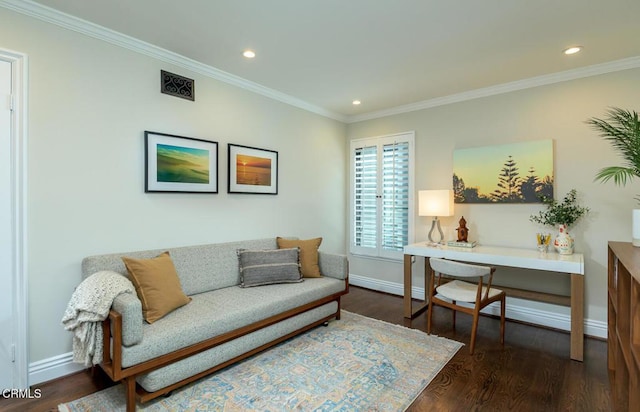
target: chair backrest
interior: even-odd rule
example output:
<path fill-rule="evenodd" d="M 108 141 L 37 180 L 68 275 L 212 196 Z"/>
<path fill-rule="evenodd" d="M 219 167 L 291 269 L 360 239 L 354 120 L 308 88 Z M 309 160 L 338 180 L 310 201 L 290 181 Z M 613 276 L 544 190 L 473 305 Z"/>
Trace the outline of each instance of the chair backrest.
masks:
<path fill-rule="evenodd" d="M 491 274 L 492 267 L 490 267 L 458 262 L 439 258 L 430 258 L 429 261 L 432 269 L 436 272 L 446 275 L 458 277 L 474 277 L 483 276 Z"/>

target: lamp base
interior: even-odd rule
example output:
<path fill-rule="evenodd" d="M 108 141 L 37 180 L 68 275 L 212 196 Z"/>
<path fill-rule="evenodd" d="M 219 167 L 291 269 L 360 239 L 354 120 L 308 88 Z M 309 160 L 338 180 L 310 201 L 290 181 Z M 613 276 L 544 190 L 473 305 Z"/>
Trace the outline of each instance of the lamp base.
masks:
<path fill-rule="evenodd" d="M 442 244 L 444 240 L 444 236 L 443 232 L 441 228 L 439 219 L 436 217 L 434 217 L 431 228 L 428 234 L 428 238 L 431 243 L 434 244 Z M 437 228 L 440 237 L 438 241 L 434 240 L 433 235 L 433 231 Z"/>

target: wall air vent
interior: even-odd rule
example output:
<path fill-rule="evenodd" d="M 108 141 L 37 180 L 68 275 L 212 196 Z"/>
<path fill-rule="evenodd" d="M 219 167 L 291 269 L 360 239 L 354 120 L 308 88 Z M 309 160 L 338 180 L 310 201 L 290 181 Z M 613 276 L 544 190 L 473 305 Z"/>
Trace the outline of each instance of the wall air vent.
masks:
<path fill-rule="evenodd" d="M 162 70 L 161 71 L 161 93 L 183 98 L 188 100 L 195 101 L 195 84 L 194 80 Z"/>

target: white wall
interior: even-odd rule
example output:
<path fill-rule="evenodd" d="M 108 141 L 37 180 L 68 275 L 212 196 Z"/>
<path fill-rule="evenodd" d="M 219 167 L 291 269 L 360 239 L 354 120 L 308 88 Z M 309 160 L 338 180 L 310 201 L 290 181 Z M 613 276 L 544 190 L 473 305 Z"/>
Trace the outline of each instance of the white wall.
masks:
<path fill-rule="evenodd" d="M 640 69 L 633 69 L 453 104 L 348 125 L 347 132 L 350 139 L 416 130 L 416 190 L 450 188 L 453 168 L 452 157 L 454 149 L 545 139 L 554 139 L 556 196 L 561 198 L 572 188 L 577 189 L 580 201 L 591 208 L 591 213 L 570 231 L 576 239 L 576 250 L 585 254 L 585 317 L 602 325 L 606 322 L 607 307 L 606 292 L 607 240 L 631 241 L 631 211 L 635 206 L 634 196 L 640 193 L 640 182 L 636 181 L 624 188 L 593 181 L 596 172 L 602 167 L 619 164 L 620 160 L 611 147 L 583 122 L 593 116 L 602 117 L 609 105 L 640 111 L 637 97 L 640 93 Z M 469 238 L 486 244 L 530 248 L 535 248 L 535 233 L 542 228 L 528 221 L 529 216 L 541 209 L 540 205 L 456 205 L 455 217 L 441 219 L 449 238 L 454 238 L 459 216 L 464 215 L 470 228 Z M 541 272 L 503 269 L 498 272 L 500 281 L 514 286 L 533 287 L 545 291 L 569 294 L 569 277 Z M 374 283 L 402 284 L 402 265 L 350 256 L 351 273 L 357 276 L 371 277 Z M 430 218 L 419 217 L 416 223 L 416 241 L 425 240 Z M 520 305 L 568 314 L 567 308 L 518 301 Z M 413 285 L 421 285 L 419 276 L 415 276 Z"/>
<path fill-rule="evenodd" d="M 83 257 L 94 254 L 288 235 L 304 238 L 319 236 L 324 238 L 321 250 L 345 253 L 345 126 L 340 123 L 80 34 L 0 8 L 0 47 L 25 53 L 29 56 L 28 163 L 28 256 L 30 360 L 32 364 L 58 357 L 71 351 L 71 334 L 63 330 L 60 321 L 74 287 L 80 282 L 80 262 Z M 144 130 L 149 130 L 219 142 L 219 194 L 188 194 L 144 193 Z M 227 142 L 279 151 L 279 192 L 277 196 L 227 194 Z M 196 80 L 195 102 L 164 95 L 159 92 L 161 68 Z"/>
<path fill-rule="evenodd" d="M 640 91 L 640 70 L 636 69 L 495 96 L 347 125 L 315 115 L 160 61 L 0 8 L 0 47 L 29 54 L 28 217 L 28 255 L 30 360 L 32 365 L 63 357 L 71 350 L 71 337 L 59 323 L 73 289 L 80 281 L 80 261 L 85 255 L 282 235 L 324 236 L 323 251 L 345 252 L 348 145 L 344 140 L 416 130 L 417 190 L 450 187 L 453 149 L 552 138 L 555 142 L 556 193 L 562 195 L 574 187 L 593 212 L 573 230 L 578 250 L 586 254 L 586 318 L 606 322 L 606 241 L 630 239 L 630 215 L 635 194 L 640 192 L 637 182 L 626 188 L 592 182 L 597 169 L 619 162 L 612 149 L 583 123 L 588 117 L 602 115 L 607 106 L 619 106 L 638 110 L 636 97 Z M 217 141 L 220 145 L 219 195 L 143 193 L 143 130 L 149 130 Z M 470 223 L 470 237 L 486 244 L 532 247 L 537 229 L 527 218 L 541 207 L 533 205 L 457 205 L 456 217 L 442 220 L 450 238 L 462 213 Z M 226 143 L 241 144 L 277 150 L 281 158 L 278 196 L 226 195 Z M 350 257 L 351 274 L 390 284 L 402 284 L 402 264 Z M 159 93 L 159 71 L 163 69 L 196 79 L 195 103 Z M 528 271 L 507 271 L 502 277 L 503 282 L 568 292 L 569 281 L 555 275 Z M 416 219 L 417 240 L 426 239 L 428 218 Z"/>

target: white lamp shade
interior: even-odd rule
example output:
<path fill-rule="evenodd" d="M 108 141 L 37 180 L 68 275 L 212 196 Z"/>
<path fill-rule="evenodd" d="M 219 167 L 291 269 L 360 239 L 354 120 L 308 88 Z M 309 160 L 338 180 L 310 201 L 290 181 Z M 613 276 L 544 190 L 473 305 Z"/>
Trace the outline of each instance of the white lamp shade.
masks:
<path fill-rule="evenodd" d="M 437 217 L 442 216 L 452 216 L 454 213 L 454 203 L 453 190 L 424 190 L 419 192 L 419 216 L 433 216 Z"/>

